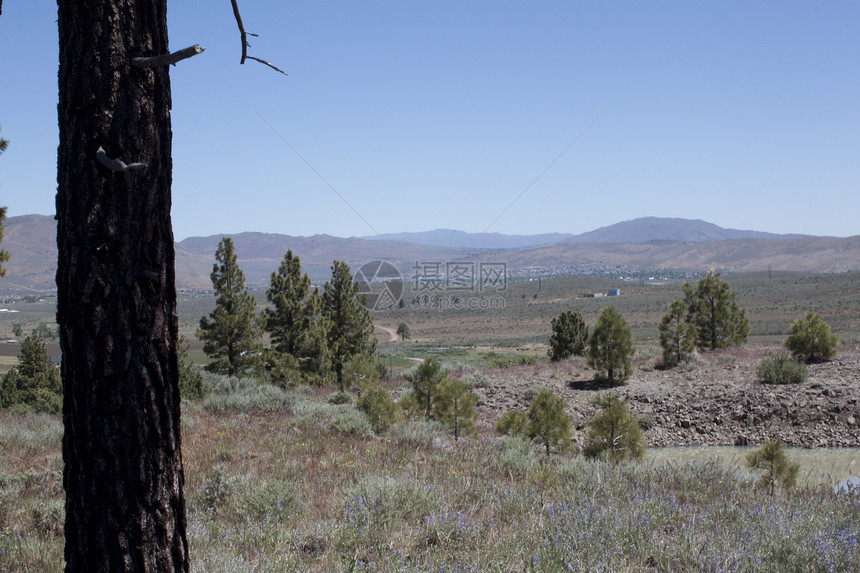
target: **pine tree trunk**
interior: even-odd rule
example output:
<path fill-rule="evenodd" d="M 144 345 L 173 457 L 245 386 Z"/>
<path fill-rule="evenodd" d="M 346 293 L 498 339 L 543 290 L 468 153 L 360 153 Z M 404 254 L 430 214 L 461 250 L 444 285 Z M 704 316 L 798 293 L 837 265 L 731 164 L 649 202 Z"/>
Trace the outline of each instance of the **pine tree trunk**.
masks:
<path fill-rule="evenodd" d="M 145 70 L 131 66 L 131 57 L 167 54 L 166 0 L 94 0 L 86 2 L 59 0 L 60 65 L 59 69 L 58 242 L 58 318 L 63 356 L 64 426 L 63 451 L 66 498 L 65 549 L 67 571 L 107 571 L 164 572 L 188 570 L 183 468 L 180 447 L 176 303 L 173 238 L 170 217 L 171 158 L 170 87 L 167 66 Z M 110 158 L 147 164 L 141 171 L 113 172 L 96 159 L 100 145 Z"/>

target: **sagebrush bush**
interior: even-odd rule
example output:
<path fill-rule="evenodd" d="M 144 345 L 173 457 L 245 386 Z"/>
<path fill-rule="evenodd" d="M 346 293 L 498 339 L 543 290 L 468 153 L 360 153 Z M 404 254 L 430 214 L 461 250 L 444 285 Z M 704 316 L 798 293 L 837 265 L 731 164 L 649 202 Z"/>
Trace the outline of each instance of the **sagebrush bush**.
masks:
<path fill-rule="evenodd" d="M 297 394 L 268 384 L 259 384 L 254 378 L 240 378 L 214 374 L 209 374 L 204 377 L 204 384 L 208 389 L 203 404 L 204 409 L 213 413 L 232 411 L 237 412 L 259 411 L 292 410 L 300 400 Z"/>
<path fill-rule="evenodd" d="M 496 358 L 492 361 L 491 366 L 493 368 L 508 368 L 516 366 L 532 365 L 537 364 L 537 359 L 535 356 L 527 355 L 517 355 L 519 356 L 502 357 Z"/>
<path fill-rule="evenodd" d="M 342 391 L 338 391 L 333 393 L 328 397 L 327 402 L 334 405 L 348 404 L 352 404 L 352 396 L 347 392 Z"/>
<path fill-rule="evenodd" d="M 351 405 L 342 404 L 338 405 L 304 402 L 297 405 L 293 411 L 294 415 L 290 422 L 294 427 L 307 428 L 316 428 L 324 430 L 331 430 L 343 433 L 350 433 L 362 436 L 368 436 L 373 433 L 370 423 L 364 415 Z"/>
<path fill-rule="evenodd" d="M 547 387 L 540 385 L 533 385 L 526 389 L 523 395 L 525 399 L 530 401 L 542 391 L 550 391 Z"/>
<path fill-rule="evenodd" d="M 301 512 L 301 502 L 299 490 L 294 483 L 281 480 L 272 480 L 261 485 L 252 485 L 239 496 L 243 514 L 248 513 L 253 518 L 259 520 L 270 518 L 281 519 L 296 515 Z"/>
<path fill-rule="evenodd" d="M 501 439 L 502 450 L 495 458 L 495 463 L 507 474 L 514 472 L 527 472 L 537 465 L 538 461 L 531 443 L 526 436 L 519 435 L 510 435 Z"/>
<path fill-rule="evenodd" d="M 438 448 L 447 442 L 447 436 L 444 428 L 439 422 L 427 420 L 418 420 L 410 422 L 398 423 L 392 425 L 389 431 L 389 435 L 394 439 L 402 441 L 410 446 L 419 447 L 426 449 Z"/>
<path fill-rule="evenodd" d="M 203 376 L 204 389 L 207 394 L 229 394 L 239 392 L 245 389 L 256 386 L 259 384 L 256 380 L 252 378 L 231 376 L 204 371 Z"/>
<path fill-rule="evenodd" d="M 373 430 L 369 421 L 365 415 L 351 406 L 342 406 L 337 406 L 338 410 L 329 424 L 329 429 L 340 433 L 351 434 L 364 437 L 369 436 L 373 434 Z"/>
<path fill-rule="evenodd" d="M 801 383 L 807 380 L 808 376 L 808 371 L 806 365 L 785 354 L 779 354 L 772 357 L 764 359 L 757 368 L 756 373 L 758 379 L 763 383 L 776 384 L 790 384 Z"/>
<path fill-rule="evenodd" d="M 838 338 L 832 334 L 829 324 L 824 321 L 821 316 L 813 312 L 807 312 L 804 317 L 793 322 L 790 328 L 790 334 L 785 343 L 786 347 L 796 359 L 809 363 L 825 361 L 833 358 L 836 354 L 836 349 L 839 343 Z"/>
<path fill-rule="evenodd" d="M 489 379 L 481 372 L 476 370 L 467 375 L 462 376 L 462 380 L 469 385 L 472 389 L 481 388 L 487 388 L 489 384 Z"/>
<path fill-rule="evenodd" d="M 27 512 L 30 519 L 33 530 L 43 534 L 58 536 L 62 535 L 64 527 L 64 503 L 60 500 L 36 500 L 29 505 Z"/>
<path fill-rule="evenodd" d="M 62 421 L 57 417 L 42 413 L 30 412 L 15 418 L 15 424 L 4 424 L 0 429 L 0 451 L 26 451 L 34 454 L 39 450 L 60 445 L 63 434 L 63 428 Z"/>
<path fill-rule="evenodd" d="M 235 488 L 234 481 L 229 476 L 226 469 L 223 465 L 218 464 L 214 467 L 211 475 L 205 480 L 200 497 L 200 501 L 205 509 L 215 512 L 223 511 L 226 505 L 234 493 Z"/>
<path fill-rule="evenodd" d="M 344 491 L 343 519 L 351 524 L 394 529 L 400 524 L 420 524 L 432 513 L 440 511 L 442 507 L 442 492 L 422 480 L 408 476 L 401 475 L 396 477 L 386 476 L 368 476 Z"/>

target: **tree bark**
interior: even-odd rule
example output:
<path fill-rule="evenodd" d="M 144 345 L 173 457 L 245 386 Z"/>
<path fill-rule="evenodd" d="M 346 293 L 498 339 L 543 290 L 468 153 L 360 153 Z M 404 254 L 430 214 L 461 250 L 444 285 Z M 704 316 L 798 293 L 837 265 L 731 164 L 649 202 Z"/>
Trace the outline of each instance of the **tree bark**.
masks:
<path fill-rule="evenodd" d="M 63 451 L 66 499 L 65 554 L 67 571 L 108 571 L 163 572 L 188 570 L 183 468 L 180 447 L 176 301 L 173 239 L 170 216 L 171 161 L 170 86 L 167 66 L 148 69 L 131 66 L 132 57 L 168 54 L 166 0 L 58 0 L 60 53 L 59 81 L 58 224 L 58 319 L 63 357 L 64 424 Z M 147 165 L 141 170 L 113 171 L 96 159 L 100 145 L 111 159 Z"/>

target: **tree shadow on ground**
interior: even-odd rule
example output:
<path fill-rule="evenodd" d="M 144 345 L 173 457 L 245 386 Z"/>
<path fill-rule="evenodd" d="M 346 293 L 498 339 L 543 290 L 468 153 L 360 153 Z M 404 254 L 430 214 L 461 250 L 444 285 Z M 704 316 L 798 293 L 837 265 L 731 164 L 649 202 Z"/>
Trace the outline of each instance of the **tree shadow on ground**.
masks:
<path fill-rule="evenodd" d="M 601 391 L 619 387 L 625 385 L 622 383 L 609 383 L 606 379 L 595 378 L 590 380 L 572 380 L 567 383 L 567 385 L 570 389 L 580 391 Z"/>

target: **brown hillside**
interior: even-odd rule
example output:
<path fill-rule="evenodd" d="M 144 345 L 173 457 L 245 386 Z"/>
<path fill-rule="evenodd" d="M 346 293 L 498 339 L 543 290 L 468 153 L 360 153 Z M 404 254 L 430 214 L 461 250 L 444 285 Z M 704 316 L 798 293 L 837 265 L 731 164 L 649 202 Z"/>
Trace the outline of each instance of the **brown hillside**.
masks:
<path fill-rule="evenodd" d="M 317 282 L 329 277 L 332 260 L 344 260 L 354 268 L 367 261 L 388 260 L 398 267 L 407 280 L 416 261 L 480 261 L 507 262 L 508 273 L 525 268 L 560 268 L 587 265 L 658 269 L 749 271 L 776 270 L 829 273 L 860 270 L 860 236 L 844 238 L 804 237 L 751 238 L 704 242 L 655 241 L 634 243 L 560 243 L 538 248 L 509 250 L 482 250 L 420 245 L 398 241 L 386 241 L 316 235 L 311 237 L 294 237 L 280 234 L 242 233 L 233 236 L 239 260 L 250 285 L 265 285 L 289 248 L 302 259 L 303 269 Z M 57 256 L 56 241 L 56 223 L 51 216 L 27 215 L 8 219 L 3 246 L 12 256 L 7 265 L 8 276 L 0 281 L 0 292 L 21 294 L 36 291 L 48 291 L 54 288 Z M 176 249 L 176 267 L 177 285 L 179 289 L 208 289 L 215 251 L 222 235 L 195 237 L 179 242 Z"/>

